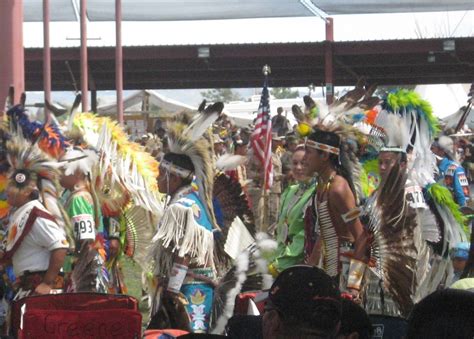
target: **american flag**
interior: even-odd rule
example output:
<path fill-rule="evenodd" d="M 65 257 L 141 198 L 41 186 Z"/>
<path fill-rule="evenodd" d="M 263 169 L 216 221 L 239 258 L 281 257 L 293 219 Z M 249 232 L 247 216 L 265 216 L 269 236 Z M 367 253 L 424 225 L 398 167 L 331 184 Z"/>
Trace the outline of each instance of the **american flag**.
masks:
<path fill-rule="evenodd" d="M 269 95 L 267 85 L 267 79 L 265 78 L 264 86 L 263 88 L 254 130 L 251 137 L 251 143 L 254 154 L 263 166 L 264 172 L 264 181 L 265 185 L 264 189 L 268 189 L 272 186 L 273 180 L 272 146 L 272 129 L 270 115 Z"/>

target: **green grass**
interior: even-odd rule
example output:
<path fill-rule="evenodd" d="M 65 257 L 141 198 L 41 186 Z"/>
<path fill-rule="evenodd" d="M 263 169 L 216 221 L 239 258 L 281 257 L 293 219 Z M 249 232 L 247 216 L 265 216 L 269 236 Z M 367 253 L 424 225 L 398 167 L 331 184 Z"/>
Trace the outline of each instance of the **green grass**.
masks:
<path fill-rule="evenodd" d="M 135 263 L 130 259 L 128 257 L 124 257 L 121 262 L 122 264 L 122 270 L 124 277 L 125 283 L 128 289 L 128 295 L 135 297 L 139 302 L 139 309 L 142 314 L 142 322 L 145 326 L 148 321 L 149 313 L 148 306 L 146 301 L 142 302 L 142 280 L 141 273 L 142 271 L 139 265 Z"/>

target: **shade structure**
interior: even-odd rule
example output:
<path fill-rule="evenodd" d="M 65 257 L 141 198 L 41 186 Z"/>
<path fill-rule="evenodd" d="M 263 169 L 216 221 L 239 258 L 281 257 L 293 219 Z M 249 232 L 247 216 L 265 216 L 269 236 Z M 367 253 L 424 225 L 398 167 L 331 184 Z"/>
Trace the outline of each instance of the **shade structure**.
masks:
<path fill-rule="evenodd" d="M 312 83 L 318 86 L 324 83 L 324 60 L 325 42 L 317 43 L 292 43 L 217 45 L 209 46 L 210 58 L 199 58 L 199 46 L 128 46 L 124 48 L 124 89 L 163 89 L 260 87 L 262 83 L 262 65 L 271 65 L 272 71 L 270 82 L 270 87 L 305 87 Z M 474 69 L 469 61 L 474 60 L 474 38 L 452 38 L 446 39 L 400 40 L 333 42 L 334 60 L 334 86 L 353 86 L 359 78 L 364 77 L 371 83 L 382 85 L 428 84 L 439 83 L 470 83 L 474 77 Z M 79 79 L 78 48 L 53 48 L 52 53 L 52 82 L 53 90 L 74 90 L 74 78 Z M 89 69 L 94 79 L 97 91 L 115 89 L 114 72 L 114 49 L 110 47 L 89 47 Z M 41 71 L 42 49 L 25 49 L 26 89 L 32 91 L 42 89 L 42 75 Z M 446 40 L 454 45 L 455 51 L 445 50 Z"/>
<path fill-rule="evenodd" d="M 313 16 L 320 12 L 327 15 L 377 13 L 399 13 L 474 10 L 474 1 L 470 0 L 401 0 L 397 1 L 393 0 L 122 0 L 122 15 L 124 21 L 173 21 L 196 20 L 232 19 L 255 18 L 288 17 L 296 17 Z M 115 21 L 115 0 L 88 0 L 88 19 L 92 21 Z M 51 21 L 77 21 L 76 10 L 77 0 L 51 0 Z M 24 22 L 42 21 L 41 11 L 42 0 L 24 0 Z"/>
<path fill-rule="evenodd" d="M 72 0 L 50 0 L 50 15 L 51 21 L 77 21 L 75 9 Z M 42 11 L 43 9 L 43 0 L 23 0 L 24 16 L 24 22 L 39 22 L 43 21 Z"/>

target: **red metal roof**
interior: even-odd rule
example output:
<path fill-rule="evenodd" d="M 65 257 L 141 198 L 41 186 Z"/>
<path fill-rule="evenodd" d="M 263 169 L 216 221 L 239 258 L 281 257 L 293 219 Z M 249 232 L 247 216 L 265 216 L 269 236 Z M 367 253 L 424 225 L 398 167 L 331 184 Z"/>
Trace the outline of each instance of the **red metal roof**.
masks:
<path fill-rule="evenodd" d="M 366 77 L 368 82 L 383 85 L 427 84 L 436 83 L 471 83 L 474 78 L 474 37 L 456 38 L 409 40 L 354 41 L 337 42 L 210 45 L 210 58 L 198 58 L 198 46 L 131 46 L 123 48 L 124 62 L 124 89 L 174 89 L 195 88 L 258 87 L 262 85 L 261 67 L 266 64 L 271 65 L 270 87 L 293 87 L 306 86 L 311 83 L 318 85 L 324 83 L 324 48 L 332 48 L 334 57 L 334 86 L 353 85 L 359 77 Z M 91 89 L 110 90 L 115 88 L 115 53 L 113 47 L 89 47 L 89 67 L 91 79 Z M 52 53 L 52 80 L 53 90 L 74 90 L 71 72 L 78 83 L 80 78 L 79 69 L 79 48 L 53 48 Z M 25 49 L 26 90 L 42 90 L 42 49 Z M 455 49 L 450 51 L 443 48 L 446 40 L 454 40 Z"/>

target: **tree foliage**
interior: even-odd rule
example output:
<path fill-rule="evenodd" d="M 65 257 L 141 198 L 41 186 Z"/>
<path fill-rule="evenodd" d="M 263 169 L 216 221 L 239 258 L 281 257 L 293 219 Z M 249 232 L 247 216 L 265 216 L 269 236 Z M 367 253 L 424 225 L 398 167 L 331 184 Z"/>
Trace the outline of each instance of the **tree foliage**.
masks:
<path fill-rule="evenodd" d="M 299 97 L 299 93 L 298 90 L 292 90 L 291 88 L 283 87 L 276 87 L 271 90 L 271 95 L 273 95 L 276 99 L 280 99 L 295 98 Z"/>
<path fill-rule="evenodd" d="M 220 101 L 226 103 L 233 101 L 238 101 L 242 100 L 242 98 L 239 93 L 234 92 L 232 89 L 226 88 L 220 88 L 218 89 L 212 89 L 201 92 L 201 96 L 205 99 L 210 102 L 216 102 Z"/>

